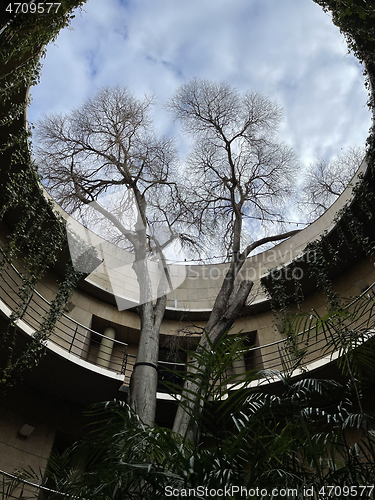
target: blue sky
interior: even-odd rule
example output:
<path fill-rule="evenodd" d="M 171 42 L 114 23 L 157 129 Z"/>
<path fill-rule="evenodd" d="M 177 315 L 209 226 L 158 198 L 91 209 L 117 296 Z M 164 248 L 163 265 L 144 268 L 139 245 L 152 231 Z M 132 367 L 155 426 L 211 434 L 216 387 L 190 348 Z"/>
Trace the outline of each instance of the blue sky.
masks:
<path fill-rule="evenodd" d="M 55 43 L 49 47 L 44 61 L 40 84 L 32 89 L 32 103 L 29 110 L 29 121 L 34 122 L 45 112 L 67 112 L 103 86 L 120 84 L 128 86 L 136 95 L 155 94 L 154 120 L 160 132 L 167 133 L 174 131 L 174 126 L 163 106 L 179 86 L 193 77 L 226 81 L 241 90 L 261 91 L 284 106 L 285 120 L 281 130 L 282 138 L 295 149 L 304 167 L 320 157 L 330 158 L 349 146 L 360 146 L 364 144 L 370 124 L 370 113 L 366 105 L 367 98 L 361 66 L 348 52 L 345 41 L 328 16 L 311 0 L 190 0 L 185 2 L 174 0 L 88 0 L 81 13 L 77 12 L 70 28 L 62 31 Z M 182 151 L 186 151 L 186 144 L 180 136 L 179 144 Z"/>

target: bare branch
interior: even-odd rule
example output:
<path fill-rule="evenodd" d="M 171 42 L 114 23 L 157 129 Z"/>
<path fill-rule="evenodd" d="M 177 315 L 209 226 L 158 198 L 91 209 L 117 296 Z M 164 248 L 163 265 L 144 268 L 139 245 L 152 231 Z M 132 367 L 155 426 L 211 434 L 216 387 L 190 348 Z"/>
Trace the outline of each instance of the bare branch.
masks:
<path fill-rule="evenodd" d="M 322 215 L 343 192 L 358 169 L 365 156 L 365 149 L 352 147 L 329 162 L 323 159 L 314 164 L 310 165 L 305 177 L 305 181 L 301 191 L 302 195 L 299 204 L 300 210 L 306 213 L 306 217 L 311 221 Z"/>
<path fill-rule="evenodd" d="M 157 371 L 159 331 L 166 305 L 166 294 L 173 286 L 163 251 L 177 237 L 175 230 L 178 226 L 183 213 L 180 207 L 180 195 L 173 140 L 157 137 L 151 127 L 149 112 L 152 98 L 138 100 L 126 88 L 118 86 L 112 89 L 104 88 L 80 107 L 67 115 L 51 115 L 38 124 L 36 159 L 43 182 L 60 204 L 72 214 L 77 210 L 85 218 L 86 226 L 92 223 L 91 229 L 134 253 L 132 264 L 139 285 L 141 334 L 136 365 L 132 382 L 130 402 L 145 423 L 151 425 L 154 419 L 156 403 Z M 147 261 L 151 253 L 159 263 L 156 304 L 153 304 L 153 284 Z"/>
<path fill-rule="evenodd" d="M 186 173 L 186 181 L 190 186 L 191 193 L 189 211 L 199 230 L 199 238 L 207 243 L 207 256 L 219 247 L 223 254 L 230 250 L 237 252 L 248 242 L 243 239 L 243 220 L 244 216 L 258 217 L 260 222 L 266 212 L 268 219 L 281 220 L 284 204 L 291 191 L 291 177 L 297 166 L 294 152 L 276 139 L 277 127 L 282 118 L 282 109 L 259 92 L 242 94 L 225 83 L 213 83 L 205 80 L 193 79 L 179 89 L 171 99 L 168 108 L 194 139 L 194 148 L 189 158 Z M 221 238 L 212 239 L 215 233 Z"/>

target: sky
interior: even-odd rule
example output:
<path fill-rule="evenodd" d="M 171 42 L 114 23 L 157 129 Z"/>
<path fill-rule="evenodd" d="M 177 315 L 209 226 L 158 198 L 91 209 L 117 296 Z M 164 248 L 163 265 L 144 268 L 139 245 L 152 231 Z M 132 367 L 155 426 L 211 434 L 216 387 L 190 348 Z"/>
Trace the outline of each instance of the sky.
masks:
<path fill-rule="evenodd" d="M 31 92 L 32 100 L 28 116 L 30 122 L 35 122 L 44 114 L 52 112 L 68 112 L 79 105 L 103 86 L 124 85 L 130 88 L 137 97 L 155 94 L 154 119 L 157 130 L 163 134 L 175 134 L 177 128 L 163 107 L 179 86 L 194 77 L 217 81 L 225 81 L 242 91 L 260 91 L 283 106 L 285 117 L 280 133 L 283 140 L 294 148 L 301 162 L 301 171 L 319 158 L 331 158 L 351 146 L 363 146 L 366 140 L 371 121 L 364 84 L 363 69 L 355 58 L 349 54 L 344 38 L 330 20 L 330 16 L 311 0 L 190 0 L 185 2 L 173 0 L 89 0 L 81 12 L 77 11 L 70 28 L 63 30 L 55 42 L 48 47 L 39 83 Z M 187 142 L 177 133 L 178 145 L 183 155 L 187 150 Z M 302 172 L 296 172 L 297 183 Z"/>

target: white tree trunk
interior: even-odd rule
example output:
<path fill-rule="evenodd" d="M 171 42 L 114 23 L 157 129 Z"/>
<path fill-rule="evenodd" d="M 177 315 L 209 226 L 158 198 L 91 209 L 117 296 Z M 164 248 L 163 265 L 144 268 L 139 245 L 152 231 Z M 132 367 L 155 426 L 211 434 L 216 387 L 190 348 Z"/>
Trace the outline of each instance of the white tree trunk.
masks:
<path fill-rule="evenodd" d="M 145 424 L 150 426 L 154 424 L 156 408 L 156 397 L 158 378 L 158 373 L 159 333 L 158 329 L 154 327 L 154 314 L 152 302 L 149 302 L 140 306 L 142 310 L 140 313 L 141 319 L 141 332 L 138 353 L 131 380 L 130 389 L 130 405 Z"/>
<path fill-rule="evenodd" d="M 158 298 L 155 305 L 153 305 L 152 297 L 151 282 L 147 265 L 145 245 L 136 253 L 136 260 L 134 267 L 137 277 L 140 289 L 140 301 L 139 312 L 141 325 L 138 352 L 130 384 L 130 405 L 135 411 L 144 424 L 151 426 L 154 425 L 155 420 L 157 396 L 158 372 L 159 340 L 159 332 L 162 319 L 164 315 L 166 304 L 166 276 L 162 273 L 158 291 Z"/>

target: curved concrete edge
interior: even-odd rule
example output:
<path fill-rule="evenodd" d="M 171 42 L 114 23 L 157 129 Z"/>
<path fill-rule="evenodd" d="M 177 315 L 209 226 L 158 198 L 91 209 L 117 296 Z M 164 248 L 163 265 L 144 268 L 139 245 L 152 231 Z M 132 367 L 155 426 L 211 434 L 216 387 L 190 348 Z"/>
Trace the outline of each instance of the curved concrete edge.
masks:
<path fill-rule="evenodd" d="M 316 240 L 324 234 L 329 234 L 336 226 L 338 212 L 347 204 L 353 202 L 353 188 L 365 173 L 367 168 L 367 163 L 365 158 L 346 189 L 327 211 L 317 219 L 292 237 L 282 241 L 271 248 L 248 257 L 242 271 L 259 287 L 260 279 L 267 275 L 271 269 L 278 269 L 289 265 L 303 256 L 307 245 Z M 218 264 L 201 264 L 185 266 L 186 270 L 186 277 L 168 296 L 167 311 L 174 312 L 207 313 L 211 311 L 214 300 L 220 288 L 228 262 Z M 122 286 L 116 286 L 106 274 L 101 271 L 95 274 L 90 274 L 85 280 L 93 296 L 97 293 L 105 294 L 112 299 L 117 298 L 127 304 L 125 309 L 132 309 L 137 307 L 138 303 L 135 297 L 134 276 L 123 274 L 119 267 L 116 271 L 116 278 Z M 129 262 L 129 252 L 123 250 L 83 227 L 78 221 L 78 226 L 91 235 L 89 240 L 102 242 L 102 248 L 106 248 L 103 255 L 107 254 L 109 259 L 114 259 L 119 262 Z M 70 217 L 53 199 L 43 187 L 44 196 L 53 204 L 55 211 L 67 221 Z M 269 302 L 269 298 L 261 290 L 252 304 L 257 305 Z M 197 289 L 201 290 L 199 296 L 194 296 Z M 172 265 L 172 267 L 181 268 L 181 265 Z M 113 290 L 113 284 L 116 288 L 116 294 Z"/>
<path fill-rule="evenodd" d="M 52 351 L 59 356 L 74 363 L 79 366 L 101 375 L 117 380 L 122 383 L 124 380 L 124 375 L 112 371 L 93 364 L 81 359 L 75 355 L 68 352 L 52 342 L 47 340 L 44 344 L 50 351 Z M 17 319 L 15 322 L 16 326 L 28 336 L 32 337 L 37 331 L 31 327 L 21 319 Z M 13 311 L 0 299 L 0 311 L 9 319 Z"/>
<path fill-rule="evenodd" d="M 92 372 L 117 381 L 121 384 L 119 387 L 124 387 L 123 392 L 128 392 L 128 386 L 123 386 L 125 375 L 114 372 L 81 359 L 75 355 L 66 351 L 57 345 L 50 341 L 46 341 L 44 344 L 47 349 L 65 360 L 72 362 L 76 365 Z M 27 323 L 20 319 L 15 321 L 16 326 L 25 334 L 31 337 L 35 334 L 36 330 L 29 326 Z M 180 397 L 178 396 L 174 397 L 173 395 L 161 392 L 156 393 L 157 400 L 174 401 Z M 9 319 L 13 311 L 0 299 L 0 312 Z"/>
<path fill-rule="evenodd" d="M 340 359 L 343 355 L 338 350 L 319 359 L 307 364 L 301 368 L 297 368 L 291 372 L 291 380 L 295 380 L 299 377 L 309 375 L 311 378 L 312 373 Z M 280 382 L 280 379 L 276 373 L 272 374 L 272 370 L 270 370 L 270 375 L 254 380 L 249 383 L 239 384 L 233 384 L 233 390 L 244 389 L 252 389 Z M 366 334 L 368 338 L 364 339 L 361 345 L 363 344 L 375 336 L 375 331 L 370 331 Z M 355 348 L 360 347 L 360 345 L 356 345 Z"/>

